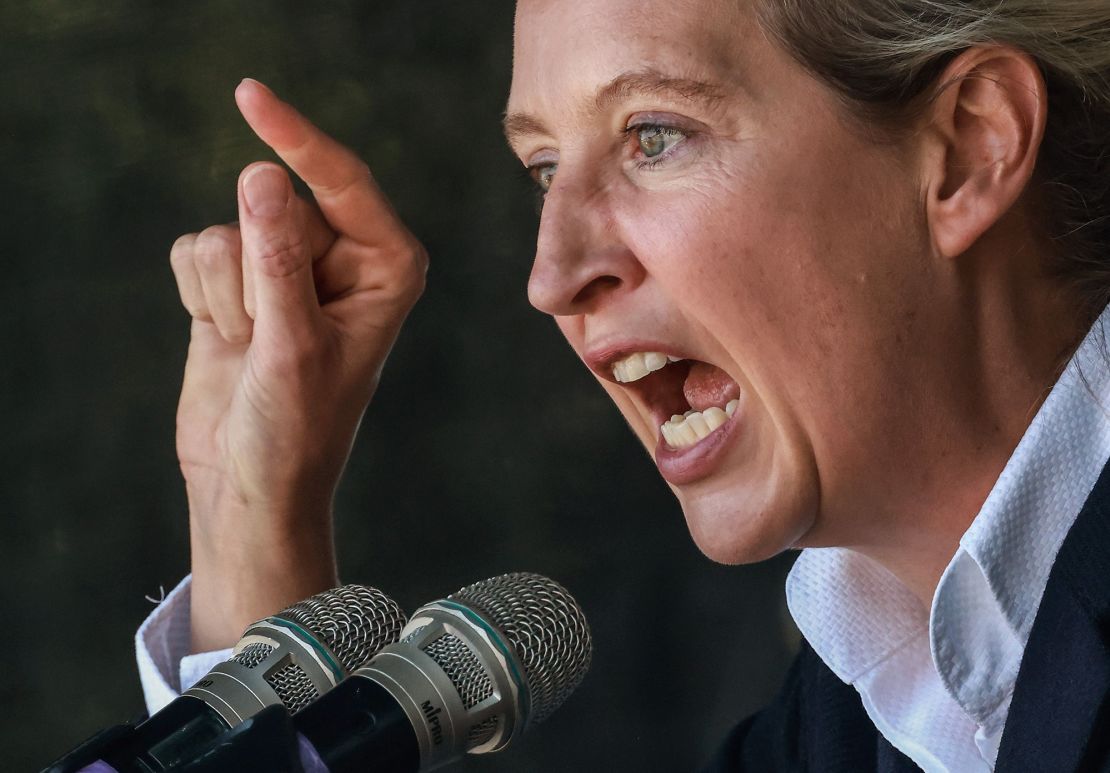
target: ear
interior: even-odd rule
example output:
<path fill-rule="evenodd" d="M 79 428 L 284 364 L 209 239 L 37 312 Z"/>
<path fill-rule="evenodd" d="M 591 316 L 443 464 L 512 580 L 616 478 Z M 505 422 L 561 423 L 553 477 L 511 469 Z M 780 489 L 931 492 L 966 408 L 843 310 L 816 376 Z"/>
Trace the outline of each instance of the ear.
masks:
<path fill-rule="evenodd" d="M 959 55 L 940 76 L 940 91 L 928 108 L 926 119 L 928 130 L 921 135 L 928 145 L 925 172 L 927 220 L 937 253 L 951 259 L 963 254 L 1013 207 L 1031 180 L 1044 134 L 1047 111 L 1047 90 L 1042 73 L 1032 57 L 1011 47 L 975 47 Z"/>

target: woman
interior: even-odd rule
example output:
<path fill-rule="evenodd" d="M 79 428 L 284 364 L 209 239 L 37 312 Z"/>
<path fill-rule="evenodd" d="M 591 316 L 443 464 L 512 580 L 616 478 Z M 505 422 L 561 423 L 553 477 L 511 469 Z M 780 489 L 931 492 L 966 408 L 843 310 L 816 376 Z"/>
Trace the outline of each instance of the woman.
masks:
<path fill-rule="evenodd" d="M 528 296 L 561 330 L 643 441 L 680 501 L 694 540 L 714 560 L 739 564 L 806 547 L 787 584 L 791 610 L 807 641 L 777 704 L 735 730 L 714 764 L 720 768 L 976 770 L 1106 765 L 1104 702 L 1110 669 L 1098 627 L 1107 609 L 1094 581 L 1110 546 L 1099 508 L 1110 496 L 1095 484 L 1110 453 L 1110 424 L 1099 405 L 1110 393 L 1110 369 L 1098 353 L 1108 284 L 1100 266 L 1110 241 L 1110 7 L 1089 0 L 794 3 L 789 0 L 522 0 L 518 6 L 513 80 L 504 127 L 511 146 L 543 192 L 544 205 Z M 335 583 L 329 504 L 354 432 L 398 328 L 422 287 L 426 258 L 358 161 L 257 83 L 247 81 L 235 95 L 248 123 L 312 189 L 318 209 L 294 197 L 287 174 L 272 163 L 251 165 L 239 179 L 239 225 L 214 227 L 176 242 L 171 258 L 183 302 L 195 318 L 178 423 L 178 448 L 189 493 L 192 535 L 191 644 L 194 652 L 229 646 L 249 621 Z M 144 660 L 149 696 L 160 678 Z M 1089 681 L 1051 689 L 1077 672 Z M 254 593 L 220 596 L 228 584 Z"/>

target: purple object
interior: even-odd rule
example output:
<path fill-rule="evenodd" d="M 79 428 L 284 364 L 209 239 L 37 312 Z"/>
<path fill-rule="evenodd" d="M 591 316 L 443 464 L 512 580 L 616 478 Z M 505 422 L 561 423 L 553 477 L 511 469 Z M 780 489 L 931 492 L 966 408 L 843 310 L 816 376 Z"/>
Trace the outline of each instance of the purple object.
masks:
<path fill-rule="evenodd" d="M 118 773 L 118 771 L 113 767 L 102 761 L 97 761 L 83 768 L 77 773 Z"/>
<path fill-rule="evenodd" d="M 299 756 L 301 765 L 305 773 L 331 773 L 323 761 L 313 744 L 303 735 L 299 733 L 297 735 Z M 115 773 L 115 771 L 109 770 L 97 773 Z"/>

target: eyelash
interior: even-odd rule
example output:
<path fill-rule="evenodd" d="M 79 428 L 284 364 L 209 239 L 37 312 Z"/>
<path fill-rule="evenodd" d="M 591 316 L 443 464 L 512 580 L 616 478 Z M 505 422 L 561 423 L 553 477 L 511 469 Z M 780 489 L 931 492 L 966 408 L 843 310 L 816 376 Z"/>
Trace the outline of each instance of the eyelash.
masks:
<path fill-rule="evenodd" d="M 675 133 L 681 136 L 680 143 L 689 140 L 690 132 L 671 125 L 647 121 L 630 125 L 621 131 L 625 138 L 625 144 L 635 141 L 637 146 L 636 150 L 640 151 L 638 138 L 634 140 L 634 135 L 646 129 L 658 129 L 665 133 Z M 533 184 L 539 208 L 548 192 L 540 185 L 538 177 L 542 169 L 554 165 L 548 162 L 528 166 L 523 169 L 523 173 Z M 663 151 L 659 156 L 636 160 L 637 169 L 649 171 L 656 168 L 670 158 L 674 153 L 673 146 Z"/>
<path fill-rule="evenodd" d="M 626 138 L 626 143 L 634 143 L 636 151 L 640 151 L 639 142 L 635 135 L 646 129 L 657 129 L 665 133 L 676 133 L 682 137 L 676 145 L 687 141 L 690 136 L 689 132 L 671 125 L 647 121 L 628 126 L 622 131 Z M 674 153 L 673 146 L 663 151 L 659 156 L 641 159 L 637 161 L 637 168 L 644 170 L 652 170 L 670 158 Z"/>

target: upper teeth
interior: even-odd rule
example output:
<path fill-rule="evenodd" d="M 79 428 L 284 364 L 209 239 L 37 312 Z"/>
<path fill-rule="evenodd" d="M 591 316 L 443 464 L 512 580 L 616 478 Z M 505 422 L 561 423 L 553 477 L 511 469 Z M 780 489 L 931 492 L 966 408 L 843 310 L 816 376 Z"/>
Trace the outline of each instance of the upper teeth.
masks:
<path fill-rule="evenodd" d="M 613 364 L 612 368 L 614 377 L 619 383 L 631 383 L 643 378 L 653 372 L 660 370 L 670 362 L 677 362 L 680 358 L 673 357 L 657 352 L 637 352 Z"/>

